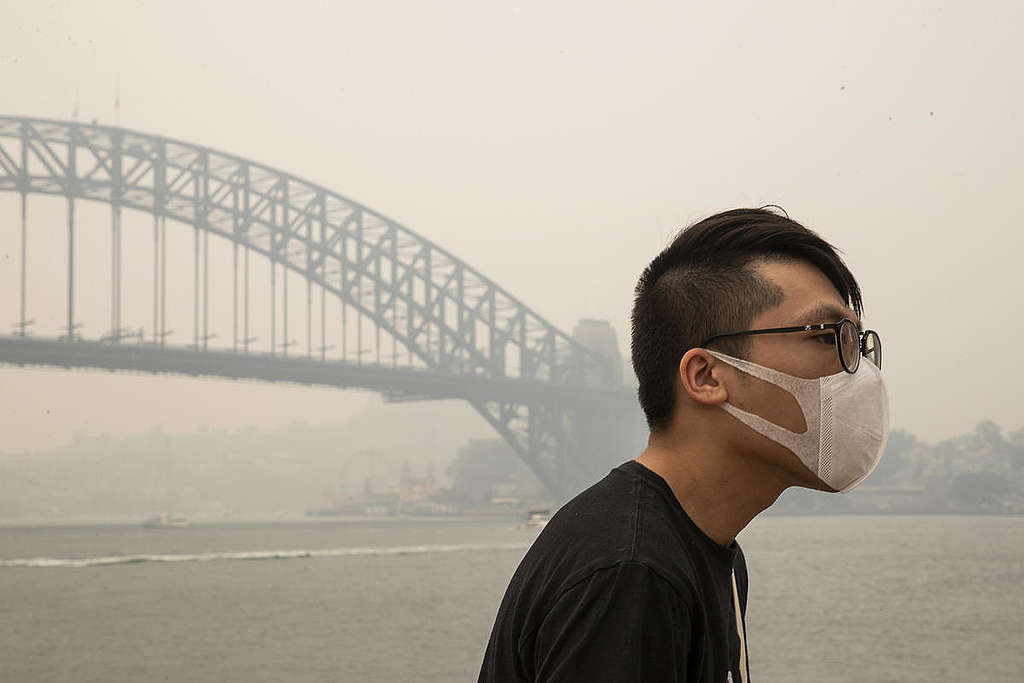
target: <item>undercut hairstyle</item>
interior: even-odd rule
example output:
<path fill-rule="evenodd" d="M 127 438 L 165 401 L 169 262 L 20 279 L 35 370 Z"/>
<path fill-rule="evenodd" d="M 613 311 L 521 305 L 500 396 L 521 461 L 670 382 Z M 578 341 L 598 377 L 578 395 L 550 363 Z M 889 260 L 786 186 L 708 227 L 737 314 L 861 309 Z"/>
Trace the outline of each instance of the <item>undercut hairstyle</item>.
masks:
<path fill-rule="evenodd" d="M 759 275 L 754 266 L 761 261 L 806 261 L 818 268 L 835 287 L 845 302 L 860 316 L 863 309 L 859 285 L 832 245 L 810 230 L 788 217 L 780 207 L 774 206 L 735 209 L 712 215 L 680 231 L 669 246 L 656 256 L 644 270 L 636 286 L 631 318 L 631 361 L 639 382 L 638 397 L 651 433 L 663 432 L 669 427 L 675 409 L 679 362 L 684 354 L 713 335 L 749 329 L 752 320 L 762 312 L 783 303 L 784 292 L 777 284 Z M 717 340 L 708 345 L 723 353 L 748 360 L 753 340 L 749 334 Z"/>

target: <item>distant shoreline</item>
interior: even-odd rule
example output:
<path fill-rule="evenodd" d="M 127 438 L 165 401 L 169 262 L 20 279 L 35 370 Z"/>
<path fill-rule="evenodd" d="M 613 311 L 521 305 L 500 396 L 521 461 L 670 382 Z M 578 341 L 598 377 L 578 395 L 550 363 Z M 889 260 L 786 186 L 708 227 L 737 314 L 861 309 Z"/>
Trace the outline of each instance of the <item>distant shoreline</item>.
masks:
<path fill-rule="evenodd" d="M 310 524 L 314 525 L 379 523 L 394 524 L 411 522 L 435 524 L 469 522 L 497 522 L 506 521 L 513 523 L 521 521 L 521 515 L 496 514 L 492 515 L 459 515 L 441 516 L 437 515 L 391 516 L 350 516 L 316 517 L 298 516 L 286 518 L 191 519 L 189 526 L 173 528 L 179 533 L 188 533 L 188 528 L 195 527 L 263 525 L 287 525 Z M 836 512 L 792 511 L 776 512 L 766 511 L 757 518 L 772 517 L 993 517 L 1019 518 L 1024 517 L 1024 513 L 1003 513 L 979 511 L 907 512 L 858 512 L 852 511 Z M 120 527 L 146 529 L 154 533 L 168 533 L 170 529 L 158 528 L 147 528 L 141 519 L 113 519 L 18 519 L 6 520 L 0 519 L 0 529 L 34 528 Z"/>
<path fill-rule="evenodd" d="M 498 521 L 507 520 L 517 522 L 521 520 L 522 515 L 459 515 L 373 516 L 369 515 L 335 516 L 258 517 L 229 519 L 207 518 L 190 519 L 188 527 L 173 527 L 186 532 L 190 527 L 199 526 L 206 527 L 222 525 L 227 526 L 235 525 L 300 524 L 397 523 L 410 521 L 436 523 L 451 523 L 463 521 Z M 142 518 L 48 519 L 0 519 L 0 528 L 31 527 L 84 527 L 107 526 L 147 528 Z M 165 528 L 154 528 L 154 533 L 167 532 Z"/>

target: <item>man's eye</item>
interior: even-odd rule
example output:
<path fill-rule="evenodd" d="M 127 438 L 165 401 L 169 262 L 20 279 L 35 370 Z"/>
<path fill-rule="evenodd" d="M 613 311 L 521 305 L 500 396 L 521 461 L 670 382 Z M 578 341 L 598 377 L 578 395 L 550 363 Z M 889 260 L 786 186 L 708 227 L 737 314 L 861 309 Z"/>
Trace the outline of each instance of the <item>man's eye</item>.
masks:
<path fill-rule="evenodd" d="M 824 344 L 830 345 L 834 345 L 835 341 L 835 337 L 834 333 L 825 334 L 816 336 L 815 339 Z"/>

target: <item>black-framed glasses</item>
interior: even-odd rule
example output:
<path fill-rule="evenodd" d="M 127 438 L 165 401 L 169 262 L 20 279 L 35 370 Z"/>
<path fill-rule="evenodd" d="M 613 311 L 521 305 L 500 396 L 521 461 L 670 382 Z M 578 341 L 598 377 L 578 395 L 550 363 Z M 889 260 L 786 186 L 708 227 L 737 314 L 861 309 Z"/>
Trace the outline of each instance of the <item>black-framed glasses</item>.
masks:
<path fill-rule="evenodd" d="M 860 331 L 852 320 L 844 318 L 838 322 L 764 329 L 739 331 L 714 335 L 705 340 L 700 346 L 705 347 L 714 340 L 726 337 L 753 334 L 778 333 L 831 329 L 842 367 L 847 373 L 855 373 L 859 366 L 860 357 L 864 356 L 879 369 L 881 369 L 882 354 L 880 336 L 873 330 Z"/>

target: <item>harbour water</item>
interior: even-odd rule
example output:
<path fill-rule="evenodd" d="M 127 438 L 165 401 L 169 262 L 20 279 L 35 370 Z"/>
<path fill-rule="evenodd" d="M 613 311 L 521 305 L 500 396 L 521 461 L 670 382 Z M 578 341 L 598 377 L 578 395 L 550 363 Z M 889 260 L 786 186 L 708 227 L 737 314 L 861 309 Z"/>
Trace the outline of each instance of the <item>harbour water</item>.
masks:
<path fill-rule="evenodd" d="M 495 613 L 508 580 L 536 532 L 518 530 L 514 519 L 404 519 L 194 525 L 178 529 L 131 526 L 0 527 L 0 681 L 169 681 L 474 681 Z M 769 516 L 755 520 L 740 536 L 751 574 L 748 628 L 752 681 L 1020 681 L 1024 672 L 1024 517 Z"/>

